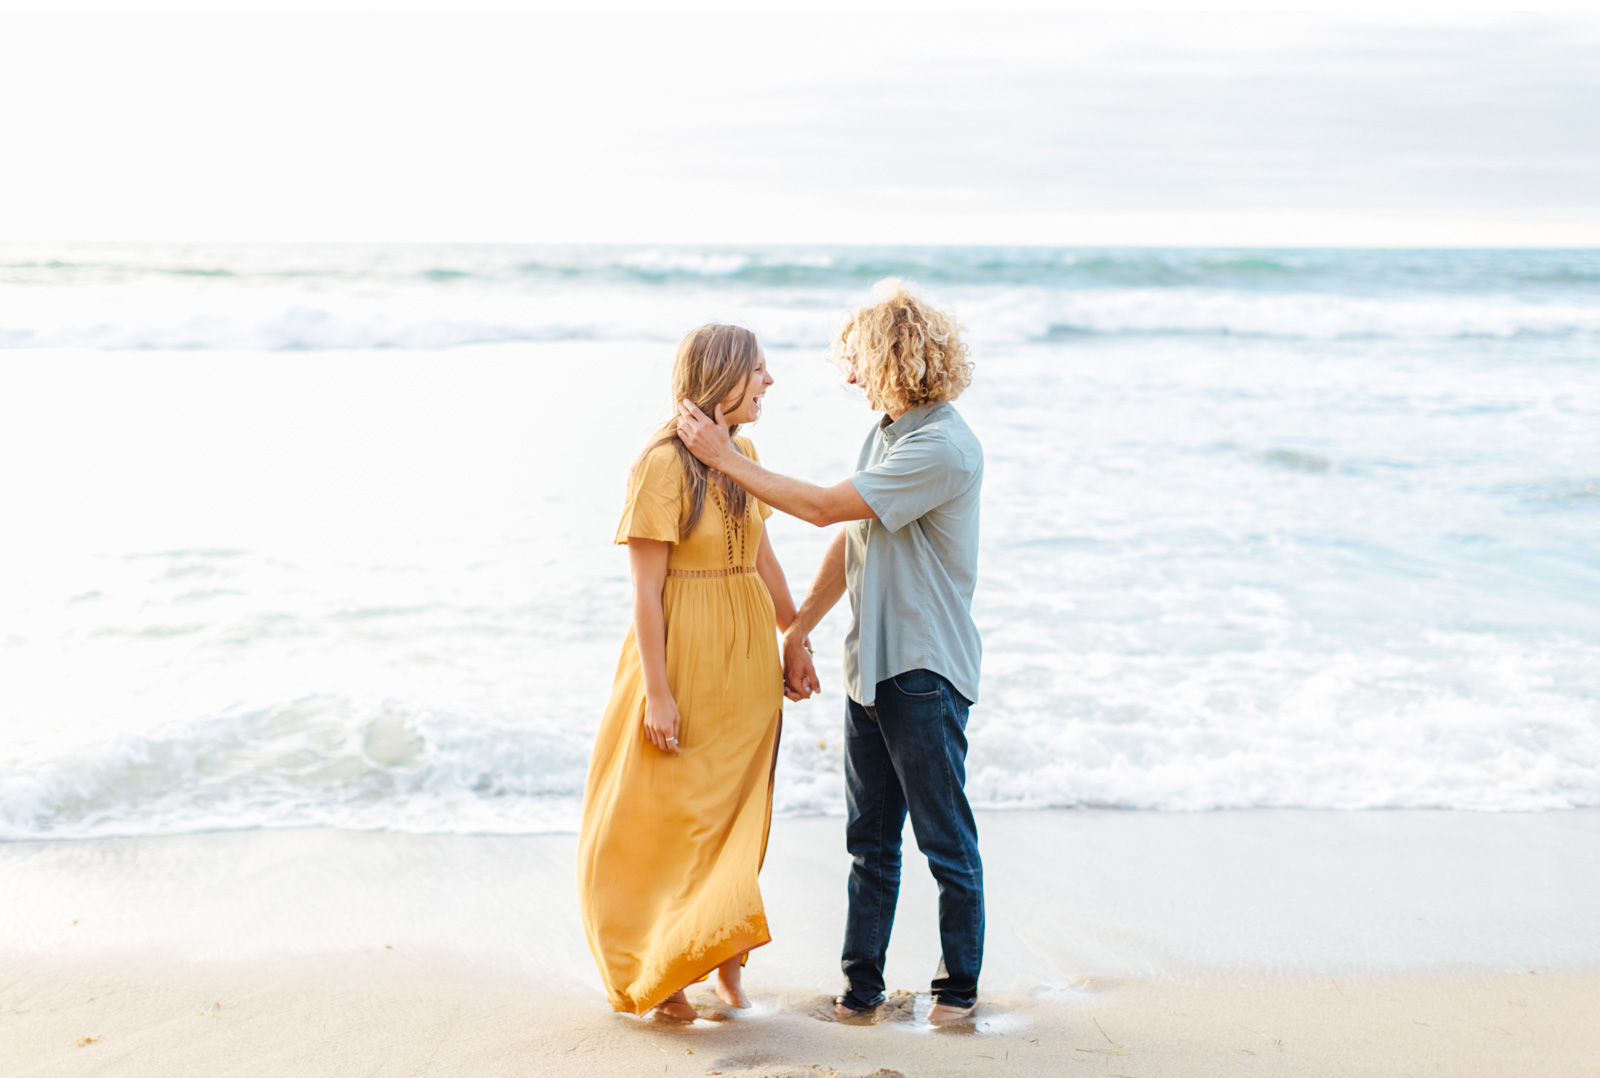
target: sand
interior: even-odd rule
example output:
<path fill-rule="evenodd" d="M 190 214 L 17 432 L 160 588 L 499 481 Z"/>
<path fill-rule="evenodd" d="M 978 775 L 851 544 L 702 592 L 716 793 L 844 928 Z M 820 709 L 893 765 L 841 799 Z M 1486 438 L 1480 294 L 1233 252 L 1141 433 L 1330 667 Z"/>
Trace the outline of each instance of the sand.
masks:
<path fill-rule="evenodd" d="M 572 1075 L 852 1075 L 1166 1075 L 1586 1075 L 1600 1066 L 1599 979 L 1589 974 L 1461 974 L 1445 977 L 1192 979 L 1179 981 L 1086 981 L 1072 1001 L 996 998 L 970 1029 L 930 1031 L 916 1023 L 926 997 L 897 997 L 876 1024 L 853 1026 L 826 1020 L 826 994 L 759 989 L 751 1013 L 733 1016 L 702 989 L 693 993 L 707 1018 L 688 1027 L 618 1015 L 514 977 L 388 951 L 281 962 L 177 964 L 157 956 L 34 959 L 8 971 L 1 999 L 4 1074 L 11 1075 Z"/>
<path fill-rule="evenodd" d="M 764 881 L 776 942 L 754 955 L 746 975 L 755 1007 L 730 1014 L 700 987 L 703 1020 L 689 1027 L 609 1013 L 582 945 L 571 890 L 572 836 L 482 837 L 363 834 L 312 830 L 0 845 L 0 1075 L 762 1075 L 1296 1075 L 1600 1075 L 1600 812 L 1525 815 L 1249 812 L 1199 814 L 1052 812 L 983 815 L 990 898 L 990 942 L 982 1008 L 970 1028 L 927 1028 L 925 982 L 936 956 L 931 881 L 912 857 L 888 974 L 899 992 L 873 1023 L 843 1025 L 827 1017 L 843 910 L 840 820 L 779 820 Z"/>

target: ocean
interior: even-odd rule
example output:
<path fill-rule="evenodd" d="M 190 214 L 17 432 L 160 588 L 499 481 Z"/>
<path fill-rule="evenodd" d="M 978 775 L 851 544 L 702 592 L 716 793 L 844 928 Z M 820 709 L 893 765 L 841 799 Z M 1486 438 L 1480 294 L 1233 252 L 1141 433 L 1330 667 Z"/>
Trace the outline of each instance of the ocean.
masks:
<path fill-rule="evenodd" d="M 575 828 L 589 749 L 629 619 L 626 552 L 611 544 L 628 465 L 664 414 L 674 343 L 701 321 L 736 321 L 758 332 L 777 381 L 751 434 L 768 466 L 823 483 L 845 478 L 874 417 L 826 359 L 836 328 L 881 276 L 906 277 L 965 323 L 976 370 L 960 407 L 987 451 L 977 616 L 986 646 L 981 697 L 971 716 L 968 791 L 990 809 L 1088 806 L 1191 811 L 1248 806 L 1526 811 L 1600 805 L 1600 251 L 1410 251 L 990 248 L 387 246 L 0 244 L 0 504 L 6 509 L 0 591 L 0 838 L 15 840 L 317 825 L 416 832 L 527 833 Z M 814 635 L 825 694 L 786 708 L 775 808 L 784 815 L 842 812 L 841 607 Z M 777 515 L 771 533 L 794 590 L 803 592 L 829 535 Z"/>

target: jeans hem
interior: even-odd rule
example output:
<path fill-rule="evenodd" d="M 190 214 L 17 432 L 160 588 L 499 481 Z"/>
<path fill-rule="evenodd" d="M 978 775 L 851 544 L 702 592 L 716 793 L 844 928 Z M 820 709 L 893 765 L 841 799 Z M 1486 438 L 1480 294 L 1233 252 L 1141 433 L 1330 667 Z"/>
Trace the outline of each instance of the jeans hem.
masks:
<path fill-rule="evenodd" d="M 886 997 L 880 994 L 874 1002 L 862 1003 L 848 992 L 836 998 L 837 1002 L 850 1009 L 859 1012 L 865 1012 L 875 1010 L 885 1002 Z"/>

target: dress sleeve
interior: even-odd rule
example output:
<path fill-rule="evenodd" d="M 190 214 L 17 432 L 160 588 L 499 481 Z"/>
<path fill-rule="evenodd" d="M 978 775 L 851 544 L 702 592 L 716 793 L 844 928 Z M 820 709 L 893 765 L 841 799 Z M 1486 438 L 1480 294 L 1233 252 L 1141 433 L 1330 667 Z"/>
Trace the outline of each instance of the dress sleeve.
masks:
<path fill-rule="evenodd" d="M 654 448 L 630 473 L 624 509 L 614 542 L 624 544 L 631 538 L 658 540 L 673 543 L 679 542 L 683 489 L 683 468 L 670 444 Z"/>
<path fill-rule="evenodd" d="M 751 440 L 743 435 L 736 435 L 735 440 L 748 458 L 759 464 L 759 457 Z M 751 500 L 764 521 L 772 515 L 772 508 L 752 495 Z"/>

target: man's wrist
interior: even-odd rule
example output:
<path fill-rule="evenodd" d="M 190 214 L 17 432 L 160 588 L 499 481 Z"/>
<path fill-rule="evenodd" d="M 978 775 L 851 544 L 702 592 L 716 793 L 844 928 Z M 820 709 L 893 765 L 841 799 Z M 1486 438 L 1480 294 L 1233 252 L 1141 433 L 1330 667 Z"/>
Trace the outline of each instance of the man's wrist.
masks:
<path fill-rule="evenodd" d="M 734 449 L 731 439 L 726 445 L 719 446 L 715 453 L 715 460 L 707 465 L 734 479 L 738 479 L 746 464 L 753 464 L 749 459 Z"/>

